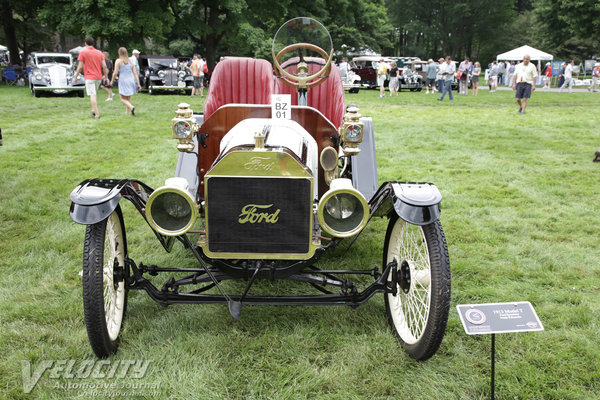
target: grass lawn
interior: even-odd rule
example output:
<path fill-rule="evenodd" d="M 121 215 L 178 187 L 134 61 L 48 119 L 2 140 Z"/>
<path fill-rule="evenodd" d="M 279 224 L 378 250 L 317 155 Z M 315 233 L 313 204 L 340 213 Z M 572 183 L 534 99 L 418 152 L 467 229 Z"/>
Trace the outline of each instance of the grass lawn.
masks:
<path fill-rule="evenodd" d="M 497 339 L 496 394 L 503 399 L 600 399 L 600 250 L 598 244 L 600 221 L 600 165 L 591 161 L 600 144 L 600 95 L 534 92 L 526 115 L 518 114 L 512 91 L 499 91 L 438 102 L 432 94 L 402 92 L 399 97 L 379 99 L 377 91 L 364 91 L 346 98 L 374 119 L 380 181 L 401 179 L 434 181 L 444 195 L 441 218 L 448 242 L 452 274 L 452 306 L 447 331 L 440 351 L 427 362 L 415 362 L 406 355 L 389 330 L 381 294 L 360 308 L 282 307 L 244 307 L 241 321 L 234 321 L 225 306 L 158 306 L 143 292 L 131 291 L 119 352 L 109 360 L 152 360 L 143 379 L 54 379 L 47 371 L 30 394 L 23 393 L 22 360 L 30 361 L 33 369 L 44 360 L 94 360 L 83 321 L 80 277 L 84 227 L 70 221 L 68 193 L 84 178 L 137 178 L 156 188 L 173 174 L 177 152 L 169 129 L 176 105 L 190 97 L 135 95 L 136 117 L 127 117 L 119 101 L 104 103 L 105 93 L 100 94 L 101 120 L 91 119 L 88 98 L 33 97 L 26 88 L 0 87 L 0 123 L 4 141 L 0 157 L 0 399 L 92 397 L 91 390 L 57 388 L 55 384 L 82 383 L 154 384 L 154 389 L 129 390 L 144 398 L 213 399 L 489 399 L 490 336 L 466 336 L 455 308 L 456 304 L 531 300 L 545 327 L 545 332 L 498 335 Z M 168 266 L 196 265 L 193 257 L 177 245 L 171 254 L 165 253 L 132 205 L 123 201 L 130 256 L 138 262 Z M 343 243 L 319 265 L 331 268 L 380 267 L 386 220 L 373 221 L 349 252 Z M 284 293 L 289 283 L 259 283 L 254 291 Z M 201 98 L 190 101 L 194 110 L 201 110 Z M 226 287 L 241 292 L 243 285 L 229 282 Z M 110 396 L 115 390 L 101 390 L 99 398 Z"/>

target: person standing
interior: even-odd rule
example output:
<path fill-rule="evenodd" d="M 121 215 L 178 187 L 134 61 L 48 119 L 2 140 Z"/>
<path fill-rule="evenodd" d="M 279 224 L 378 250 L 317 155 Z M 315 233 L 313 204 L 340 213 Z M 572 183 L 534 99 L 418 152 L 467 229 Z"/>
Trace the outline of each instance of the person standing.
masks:
<path fill-rule="evenodd" d="M 560 88 L 563 84 L 565 82 L 565 78 L 564 73 L 565 73 L 566 63 L 562 63 L 561 66 L 559 77 L 558 85 L 556 85 Z"/>
<path fill-rule="evenodd" d="M 338 68 L 343 82 L 346 82 L 349 70 L 349 66 L 347 57 L 343 57 L 341 62 L 339 63 Z"/>
<path fill-rule="evenodd" d="M 141 75 L 140 74 L 141 72 L 139 64 L 139 61 L 140 51 L 136 49 L 135 48 L 132 52 L 132 56 L 130 57 L 129 58 L 132 65 L 137 71 L 138 79 Z M 139 78 L 138 81 L 139 83 Z"/>
<path fill-rule="evenodd" d="M 513 77 L 515 70 L 515 63 L 514 61 L 510 62 L 507 61 L 506 74 L 507 74 L 506 85 L 510 87 L 512 84 Z"/>
<path fill-rule="evenodd" d="M 194 54 L 191 66 L 190 67 L 192 74 L 194 80 L 192 93 L 191 95 L 192 97 L 200 93 L 200 97 L 203 97 L 203 89 L 204 71 L 203 73 L 204 67 L 204 63 L 199 54 Z"/>
<path fill-rule="evenodd" d="M 397 65 L 395 61 L 391 61 L 391 67 L 389 75 L 389 83 L 390 97 L 393 97 L 394 95 L 398 96 L 399 80 L 398 70 Z"/>
<path fill-rule="evenodd" d="M 464 61 L 460 63 L 458 70 L 460 74 L 459 83 L 459 94 L 462 95 L 462 94 L 467 95 L 468 93 L 468 76 L 471 70 L 472 64 L 467 56 Z"/>
<path fill-rule="evenodd" d="M 445 59 L 443 58 L 439 58 L 437 67 L 436 82 L 436 86 L 437 92 L 441 93 L 443 88 L 443 80 L 442 69 L 444 62 L 445 64 Z"/>
<path fill-rule="evenodd" d="M 101 51 L 94 48 L 94 39 L 91 37 L 86 37 L 85 42 L 86 48 L 79 53 L 78 59 L 79 63 L 73 78 L 73 81 L 77 81 L 79 75 L 82 71 L 85 79 L 85 86 L 86 92 L 90 99 L 92 111 L 92 117 L 99 120 L 100 116 L 97 104 L 97 90 L 102 80 L 106 80 L 108 71 L 104 60 L 104 56 Z"/>
<path fill-rule="evenodd" d="M 498 69 L 497 62 L 493 61 L 492 65 L 489 71 L 490 79 L 490 85 L 491 83 L 490 89 L 490 93 L 491 93 L 495 92 L 497 88 L 498 76 Z"/>
<path fill-rule="evenodd" d="M 586 89 L 589 91 L 598 92 L 597 87 L 598 89 L 598 80 L 600 77 L 600 63 L 595 63 L 592 73 L 592 82 L 591 86 Z"/>
<path fill-rule="evenodd" d="M 551 63 L 547 63 L 545 67 L 544 76 L 544 89 L 550 89 L 552 72 L 552 68 Z"/>
<path fill-rule="evenodd" d="M 497 84 L 503 84 L 503 82 L 505 71 L 505 66 L 504 62 L 501 61 L 497 63 L 497 69 L 498 73 Z"/>
<path fill-rule="evenodd" d="M 527 106 L 528 100 L 531 96 L 532 91 L 535 91 L 535 80 L 537 77 L 537 69 L 530 61 L 530 55 L 524 55 L 523 62 L 517 65 L 515 69 L 515 72 L 512 84 L 512 89 L 516 91 L 516 100 L 519 105 L 519 113 L 524 114 Z"/>
<path fill-rule="evenodd" d="M 481 67 L 479 62 L 475 62 L 474 67 L 472 73 L 472 92 L 474 96 L 477 96 L 478 94 L 479 79 L 481 72 Z"/>
<path fill-rule="evenodd" d="M 128 56 L 126 48 L 120 47 L 118 51 L 119 57 L 116 61 L 115 68 L 112 79 L 111 86 L 115 78 L 118 78 L 118 88 L 121 102 L 126 106 L 126 114 L 129 115 L 135 116 L 135 108 L 131 102 L 131 96 L 136 93 L 141 89 L 141 87 L 138 74 L 136 69 Z"/>
<path fill-rule="evenodd" d="M 434 62 L 433 59 L 429 59 L 428 62 L 426 70 L 427 73 L 426 78 L 426 94 L 429 94 L 430 89 L 432 94 L 434 93 L 434 84 L 436 80 L 436 78 L 438 67 Z"/>
<path fill-rule="evenodd" d="M 385 81 L 387 76 L 388 66 L 386 62 L 385 62 L 383 58 L 381 58 L 378 65 L 377 72 L 377 83 L 380 88 L 380 98 L 386 97 L 385 96 Z"/>
<path fill-rule="evenodd" d="M 104 101 L 112 101 L 114 95 L 112 91 L 112 86 L 110 83 L 111 79 L 112 81 L 113 68 L 113 64 L 111 60 L 110 61 L 109 53 L 105 51 L 101 53 L 103 53 L 105 63 L 107 67 L 107 79 L 106 81 L 101 83 L 100 87 L 108 93 L 108 98 Z"/>
<path fill-rule="evenodd" d="M 443 101 L 445 94 L 449 92 L 449 100 L 452 101 L 453 99 L 452 90 L 451 86 L 453 81 L 456 70 L 456 66 L 452 61 L 450 56 L 446 56 L 446 62 L 441 65 L 441 71 L 443 79 L 442 92 L 442 96 L 437 100 Z"/>
<path fill-rule="evenodd" d="M 570 60 L 570 61 L 566 66 L 564 74 L 564 78 L 565 78 L 564 82 L 560 88 L 558 92 L 562 92 L 565 87 L 569 87 L 568 88 L 569 93 L 572 93 L 572 89 L 573 83 L 574 81 L 572 76 L 573 72 L 574 60 Z"/>

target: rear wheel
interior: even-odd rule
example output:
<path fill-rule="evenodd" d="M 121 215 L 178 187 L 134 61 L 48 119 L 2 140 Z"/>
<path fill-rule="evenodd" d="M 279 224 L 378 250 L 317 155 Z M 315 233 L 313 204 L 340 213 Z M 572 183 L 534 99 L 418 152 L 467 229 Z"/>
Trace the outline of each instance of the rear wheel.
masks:
<path fill-rule="evenodd" d="M 442 227 L 439 221 L 423 226 L 411 225 L 395 215 L 389 221 L 384 248 L 384 266 L 395 260 L 397 264 L 397 277 L 396 294 L 389 293 L 385 294 L 386 311 L 389 323 L 407 353 L 416 360 L 425 360 L 431 357 L 438 349 L 444 336 L 450 307 L 450 271 L 448 251 Z M 392 281 L 392 271 L 388 279 Z"/>
<path fill-rule="evenodd" d="M 124 226 L 121 212 L 119 206 L 106 220 L 87 226 L 85 236 L 83 258 L 83 297 L 85 321 L 89 342 L 95 354 L 100 358 L 104 358 L 117 351 L 119 340 L 119 335 L 126 309 L 127 295 L 125 280 L 127 269 L 125 265 L 126 245 Z"/>

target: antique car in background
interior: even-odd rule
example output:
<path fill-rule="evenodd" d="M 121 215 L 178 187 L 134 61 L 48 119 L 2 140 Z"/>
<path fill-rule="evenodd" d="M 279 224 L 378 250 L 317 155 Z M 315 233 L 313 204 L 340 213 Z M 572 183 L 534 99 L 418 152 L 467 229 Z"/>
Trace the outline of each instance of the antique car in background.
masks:
<path fill-rule="evenodd" d="M 361 56 L 353 58 L 351 63 L 353 72 L 360 76 L 362 85 L 371 89 L 378 88 L 377 81 L 377 70 L 380 59 L 384 59 L 385 62 L 389 64 L 393 60 L 390 58 L 378 56 Z M 388 81 L 386 78 L 385 86 L 388 87 Z"/>
<path fill-rule="evenodd" d="M 413 60 L 404 63 L 404 65 L 401 69 L 401 73 L 399 77 L 399 87 L 398 91 L 401 91 L 403 89 L 408 89 L 411 91 L 421 91 L 424 85 L 426 74 L 424 70 L 425 66 L 428 65 L 426 61 L 417 60 Z"/>
<path fill-rule="evenodd" d="M 40 97 L 42 92 L 62 95 L 70 93 L 75 93 L 81 97 L 84 95 L 85 83 L 83 76 L 80 76 L 77 81 L 73 81 L 74 71 L 73 59 L 70 53 L 52 53 L 34 52 L 29 55 L 27 64 L 31 69 L 29 76 L 29 86 L 32 93 L 35 97 Z"/>
<path fill-rule="evenodd" d="M 362 85 L 361 77 L 350 69 L 347 73 L 345 78 L 342 77 L 343 86 L 344 90 L 350 93 L 358 93 Z"/>
<path fill-rule="evenodd" d="M 186 63 L 181 63 L 175 58 L 171 56 L 149 55 L 142 55 L 139 60 L 140 66 L 140 78 L 142 87 L 151 95 L 160 92 L 179 92 L 184 91 L 190 95 L 193 88 L 193 77 Z"/>
<path fill-rule="evenodd" d="M 296 18 L 285 23 L 276 33 L 272 45 L 273 64 L 263 59 L 239 58 L 220 61 L 213 72 L 203 114 L 194 114 L 187 103 L 180 103 L 171 124 L 171 135 L 177 142 L 179 153 L 174 175 L 156 190 L 137 179 L 87 179 L 72 191 L 70 215 L 75 222 L 86 225 L 83 249 L 83 307 L 89 342 L 97 357 L 106 357 L 116 352 L 130 290 L 143 290 L 158 304 L 226 304 L 233 318 L 240 319 L 243 305 L 362 305 L 378 292 L 383 294 L 388 322 L 407 353 L 416 360 L 426 360 L 438 350 L 445 332 L 450 304 L 450 269 L 448 251 L 440 219 L 441 194 L 433 183 L 401 181 L 378 182 L 373 119 L 361 116 L 356 105 L 345 106 L 343 87 L 338 68 L 332 67 L 333 45 L 327 29 L 312 18 Z M 177 242 L 190 252 L 186 257 L 173 257 L 166 267 L 133 260 L 143 255 L 127 244 L 121 199 L 131 202 L 167 253 Z M 388 218 L 387 232 L 380 232 L 384 255 L 348 260 L 347 249 L 358 240 L 371 240 L 361 233 L 373 218 Z M 289 286 L 290 294 L 265 293 L 272 285 L 254 285 L 259 280 L 285 280 L 300 283 Z M 343 243 L 345 248 L 338 253 L 340 267 L 318 268 L 319 258 Z M 327 265 L 336 264 L 335 253 L 325 259 Z M 166 275 L 156 287 L 157 275 Z"/>

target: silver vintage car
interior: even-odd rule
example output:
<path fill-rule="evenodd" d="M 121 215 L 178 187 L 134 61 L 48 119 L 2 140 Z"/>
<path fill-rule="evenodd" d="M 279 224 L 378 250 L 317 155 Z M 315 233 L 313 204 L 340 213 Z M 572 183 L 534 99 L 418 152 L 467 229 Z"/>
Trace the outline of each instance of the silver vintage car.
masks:
<path fill-rule="evenodd" d="M 32 68 L 29 77 L 29 86 L 32 93 L 35 97 L 40 97 L 42 92 L 64 95 L 70 93 L 76 93 L 82 98 L 84 94 L 85 82 L 83 77 L 79 77 L 77 81 L 73 81 L 74 71 L 74 65 L 72 55 L 68 53 L 50 53 L 34 52 L 29 55 L 28 60 L 28 66 Z"/>

